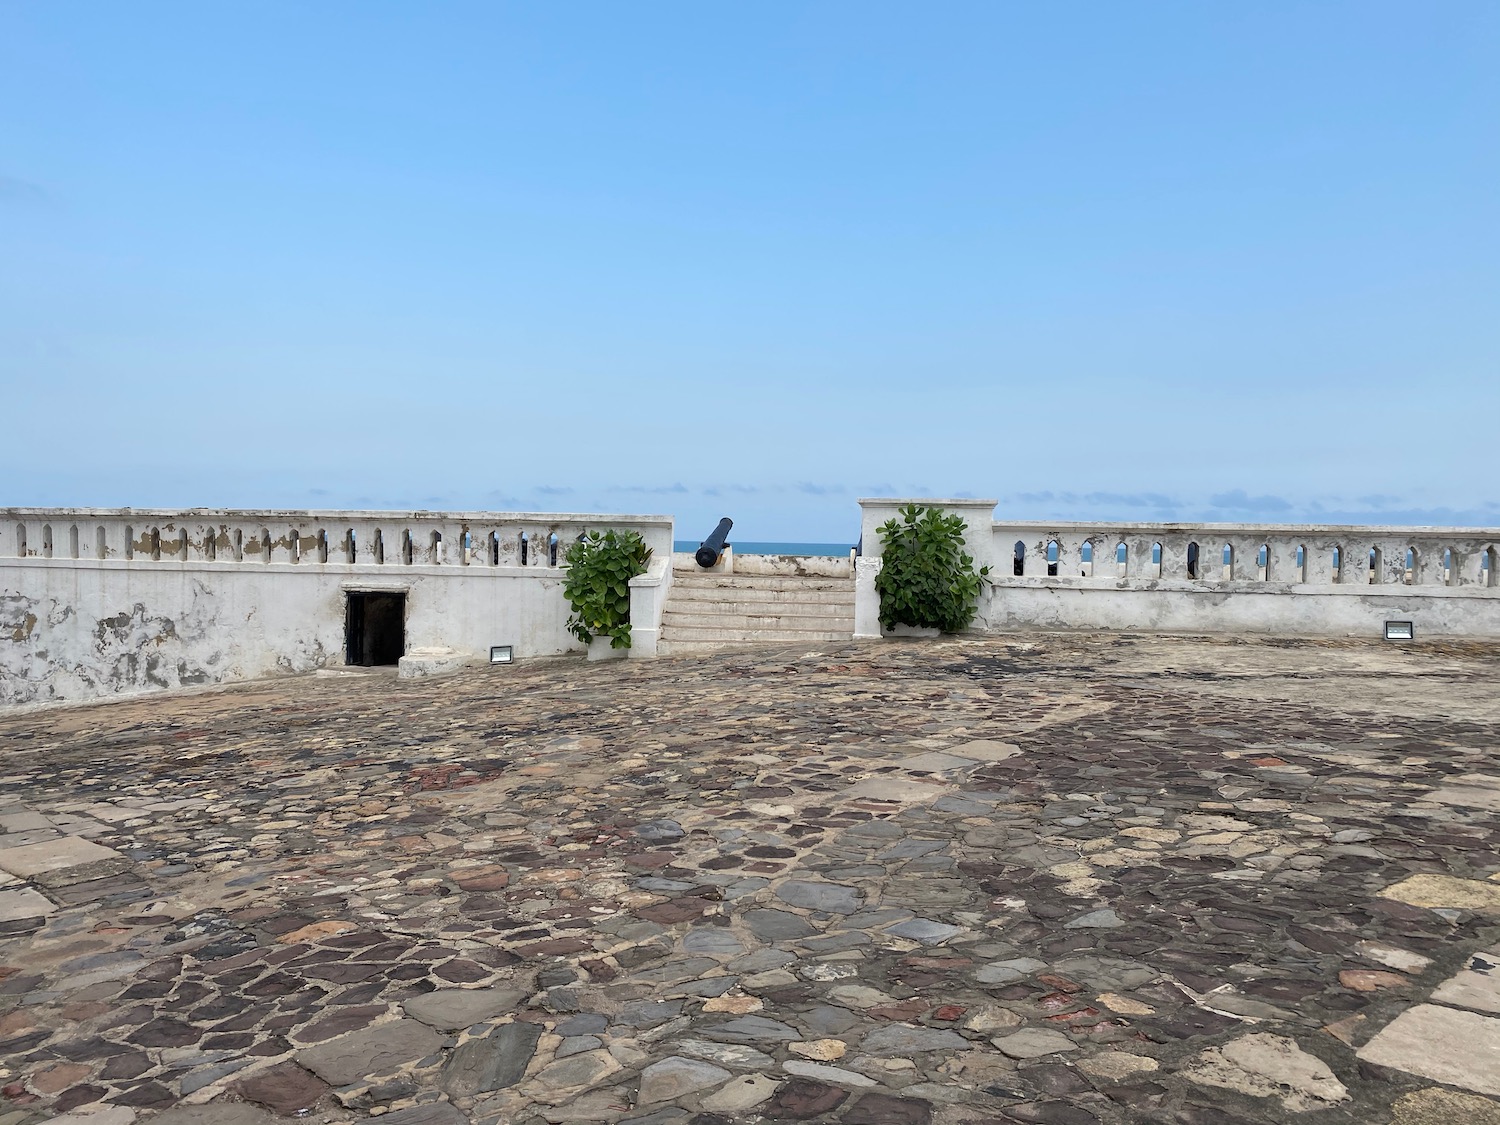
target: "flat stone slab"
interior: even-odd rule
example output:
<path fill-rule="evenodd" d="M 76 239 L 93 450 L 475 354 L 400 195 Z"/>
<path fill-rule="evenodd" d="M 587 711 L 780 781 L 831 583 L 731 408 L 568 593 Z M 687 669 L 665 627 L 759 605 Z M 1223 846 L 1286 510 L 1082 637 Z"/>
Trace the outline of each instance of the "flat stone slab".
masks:
<path fill-rule="evenodd" d="M 403 1019 L 372 1027 L 296 1052 L 296 1061 L 332 1085 L 343 1086 L 365 1077 L 384 1075 L 436 1052 L 443 1046 L 444 1039 L 426 1024 L 414 1019 Z"/>
<path fill-rule="evenodd" d="M 1358 1057 L 1367 1061 L 1487 1095 L 1500 1096 L 1500 1019 L 1425 1003 L 1405 1011 L 1357 1052 Z"/>
<path fill-rule="evenodd" d="M 58 908 L 53 902 L 33 889 L 21 888 L 22 889 L 0 891 L 0 922 L 8 922 L 31 918 L 44 917 L 56 912 Z"/>
<path fill-rule="evenodd" d="M 641 1075 L 638 1102 L 643 1105 L 675 1100 L 683 1096 L 722 1085 L 734 1077 L 730 1072 L 709 1062 L 677 1056 L 670 1056 L 646 1068 Z"/>
<path fill-rule="evenodd" d="M 500 988 L 471 989 L 442 989 L 403 1001 L 402 1006 L 407 1015 L 439 1030 L 459 1030 L 513 1011 L 524 998 L 520 991 Z"/>
<path fill-rule="evenodd" d="M 543 1029 L 537 1024 L 517 1022 L 502 1025 L 486 1036 L 468 1041 L 454 1051 L 443 1070 L 442 1086 L 453 1098 L 509 1088 L 520 1080 L 536 1049 Z"/>
<path fill-rule="evenodd" d="M 1326 1108 L 1349 1100 L 1348 1091 L 1323 1061 L 1304 1051 L 1291 1039 L 1264 1033 L 1252 1033 L 1203 1052 L 1193 1066 L 1184 1071 L 1184 1076 L 1199 1084 L 1228 1089 L 1254 1097 L 1279 1096 L 1285 1109 L 1298 1113 Z"/>
<path fill-rule="evenodd" d="M 129 863 L 119 852 L 79 837 L 66 836 L 61 839 L 8 848 L 0 848 L 0 869 L 19 878 L 31 879 L 44 874 L 87 865 L 116 861 L 123 864 Z"/>
<path fill-rule="evenodd" d="M 957 792 L 954 786 L 893 777 L 875 777 L 856 782 L 843 792 L 843 798 L 857 800 L 861 799 L 899 803 L 904 805 L 930 802 Z"/>
<path fill-rule="evenodd" d="M 1500 1103 L 1488 1099 L 1439 1088 L 1433 1087 L 1403 1095 L 1392 1105 L 1393 1115 L 1390 1125 L 1500 1125 Z"/>
<path fill-rule="evenodd" d="M 1425 799 L 1451 805 L 1495 811 L 1500 811 L 1500 777 L 1477 774 L 1472 774 L 1453 778 L 1446 784 L 1438 787 L 1426 795 Z"/>
<path fill-rule="evenodd" d="M 1500 955 L 1491 953 L 1472 956 L 1467 968 L 1439 986 L 1431 996 L 1433 1001 L 1490 1013 L 1500 1013 Z"/>
<path fill-rule="evenodd" d="M 1015 743 L 982 739 L 969 741 L 949 748 L 948 753 L 964 758 L 987 762 L 1004 761 L 1021 754 L 1023 750 Z"/>
<path fill-rule="evenodd" d="M 991 1040 L 993 1045 L 1008 1057 L 1020 1060 L 1040 1058 L 1052 1054 L 1078 1050 L 1077 1044 L 1061 1032 L 1049 1029 L 1029 1028 Z"/>
<path fill-rule="evenodd" d="M 211 1104 L 199 1105 L 178 1105 L 151 1119 L 154 1125 L 274 1125 L 278 1119 L 268 1112 L 251 1104 L 222 1101 L 216 1101 Z"/>
<path fill-rule="evenodd" d="M 1434 874 L 1418 874 L 1410 877 L 1381 891 L 1379 896 L 1415 906 L 1437 909 L 1461 909 L 1484 913 L 1500 913 L 1500 883 L 1466 879 Z"/>
<path fill-rule="evenodd" d="M 791 905 L 809 910 L 841 914 L 852 914 L 859 910 L 863 903 L 863 894 L 855 887 L 829 882 L 790 880 L 774 888 L 776 896 Z"/>

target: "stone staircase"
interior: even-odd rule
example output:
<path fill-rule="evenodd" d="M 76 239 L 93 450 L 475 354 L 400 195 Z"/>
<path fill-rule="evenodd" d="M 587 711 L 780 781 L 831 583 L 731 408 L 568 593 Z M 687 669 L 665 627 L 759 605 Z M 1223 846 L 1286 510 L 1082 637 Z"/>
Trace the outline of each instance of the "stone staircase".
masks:
<path fill-rule="evenodd" d="M 847 640 L 853 637 L 855 597 L 853 577 L 755 573 L 725 573 L 676 569 L 664 611 L 659 651 L 665 654 Z"/>

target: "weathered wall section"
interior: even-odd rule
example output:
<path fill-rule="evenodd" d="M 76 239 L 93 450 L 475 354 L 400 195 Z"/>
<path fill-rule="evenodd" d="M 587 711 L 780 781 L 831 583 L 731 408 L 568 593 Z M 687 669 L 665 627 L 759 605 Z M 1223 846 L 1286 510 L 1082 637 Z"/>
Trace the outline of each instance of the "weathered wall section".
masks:
<path fill-rule="evenodd" d="M 666 569 L 673 529 L 667 517 L 471 513 L 465 514 L 313 512 L 169 512 L 0 509 L 0 703 L 71 700 L 301 672 L 344 664 L 346 600 L 350 591 L 392 591 L 406 594 L 406 648 L 448 648 L 483 660 L 491 645 L 511 644 L 517 657 L 555 654 L 583 647 L 567 632 L 562 553 L 583 529 L 629 528 L 641 531 Z M 643 641 L 653 641 L 664 591 L 648 584 L 639 597 Z"/>
<path fill-rule="evenodd" d="M 1301 525 L 1032 522 L 992 521 L 993 500 L 863 500 L 863 552 L 856 570 L 856 636 L 880 636 L 874 579 L 880 568 L 879 526 L 910 502 L 947 509 L 965 518 L 967 550 L 991 572 L 975 626 L 979 630 L 1057 629 L 1272 633 L 1296 636 L 1381 636 L 1386 620 L 1412 621 L 1419 636 L 1500 637 L 1500 529 Z"/>

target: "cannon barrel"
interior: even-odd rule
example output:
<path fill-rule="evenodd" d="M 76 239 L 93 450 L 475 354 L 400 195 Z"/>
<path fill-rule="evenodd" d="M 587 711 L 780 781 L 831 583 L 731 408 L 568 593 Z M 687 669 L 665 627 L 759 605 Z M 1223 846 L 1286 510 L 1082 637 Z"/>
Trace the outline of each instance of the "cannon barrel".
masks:
<path fill-rule="evenodd" d="M 696 563 L 703 568 L 711 568 L 717 564 L 725 546 L 728 534 L 733 525 L 731 518 L 723 517 L 714 530 L 700 545 L 695 554 Z"/>

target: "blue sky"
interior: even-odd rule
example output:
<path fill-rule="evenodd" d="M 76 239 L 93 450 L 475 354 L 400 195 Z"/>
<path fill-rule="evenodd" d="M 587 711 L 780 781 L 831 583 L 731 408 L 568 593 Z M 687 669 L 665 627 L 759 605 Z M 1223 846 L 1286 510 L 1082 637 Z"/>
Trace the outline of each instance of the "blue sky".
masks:
<path fill-rule="evenodd" d="M 858 495 L 994 495 L 1000 517 L 1500 523 L 1500 66 L 1500 4 L 1482 3 L 672 4 L 0 2 L 0 382 L 6 402 L 0 504 L 490 508 L 667 512 L 689 539 L 731 514 L 739 538 L 836 540 L 856 534 Z"/>

